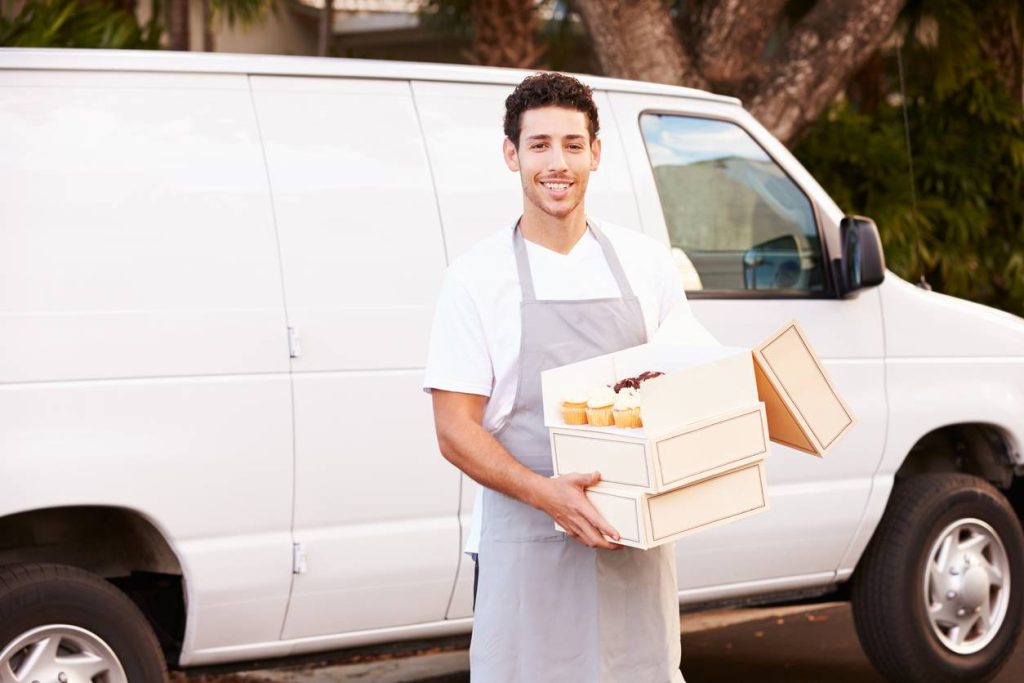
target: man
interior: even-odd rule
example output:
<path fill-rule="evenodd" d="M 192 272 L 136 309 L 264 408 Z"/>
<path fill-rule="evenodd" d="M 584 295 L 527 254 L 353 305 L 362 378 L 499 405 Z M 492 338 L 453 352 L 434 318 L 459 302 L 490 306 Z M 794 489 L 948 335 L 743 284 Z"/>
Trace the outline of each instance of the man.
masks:
<path fill-rule="evenodd" d="M 590 173 L 598 169 L 601 156 L 598 113 L 589 88 L 565 74 L 543 73 L 526 78 L 506 100 L 504 159 L 510 170 L 519 174 L 524 193 L 521 220 L 486 239 L 449 267 L 438 303 L 424 385 L 432 394 L 438 440 L 445 457 L 484 487 L 480 510 L 479 580 L 471 652 L 471 676 L 474 683 L 680 682 L 680 648 L 675 556 L 672 544 L 644 552 L 607 541 L 619 536 L 587 500 L 583 490 L 601 479 L 598 472 L 553 477 L 547 429 L 543 423 L 539 374 L 544 370 L 646 342 L 672 310 L 688 305 L 666 247 L 636 232 L 587 219 L 584 198 Z"/>

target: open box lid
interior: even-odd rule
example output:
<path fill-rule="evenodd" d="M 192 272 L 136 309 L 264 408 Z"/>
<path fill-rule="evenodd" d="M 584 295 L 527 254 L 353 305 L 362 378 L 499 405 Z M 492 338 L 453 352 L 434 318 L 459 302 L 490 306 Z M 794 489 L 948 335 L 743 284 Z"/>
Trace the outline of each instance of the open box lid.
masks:
<path fill-rule="evenodd" d="M 829 451 L 856 423 L 855 416 L 840 396 L 796 320 L 792 320 L 753 349 L 755 376 L 759 397 L 765 404 L 770 439 L 776 442 L 820 457 Z"/>
<path fill-rule="evenodd" d="M 615 431 L 627 435 L 641 437 L 658 434 L 730 409 L 752 404 L 757 401 L 749 350 L 744 348 L 717 346 L 690 346 L 668 343 L 652 342 L 541 372 L 544 423 L 549 427 L 565 427 L 561 412 L 561 403 L 567 395 L 585 392 L 603 385 L 613 385 L 621 379 L 638 375 L 645 371 L 654 370 L 666 373 L 641 384 L 640 399 L 644 425 L 643 430 Z M 727 372 L 735 381 L 722 382 L 722 372 Z M 702 391 L 694 391 L 695 386 L 705 387 Z M 742 390 L 745 384 L 750 387 L 748 391 Z"/>

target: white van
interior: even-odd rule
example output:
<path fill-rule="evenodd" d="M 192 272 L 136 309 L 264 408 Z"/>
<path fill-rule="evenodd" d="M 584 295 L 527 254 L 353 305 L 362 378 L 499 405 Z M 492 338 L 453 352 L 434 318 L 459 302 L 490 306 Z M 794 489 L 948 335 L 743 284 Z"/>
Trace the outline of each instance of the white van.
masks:
<path fill-rule="evenodd" d="M 58 670 L 134 683 L 162 680 L 164 663 L 182 667 L 286 656 L 380 642 L 464 633 L 471 629 L 472 568 L 461 551 L 477 486 L 438 454 L 429 400 L 420 389 L 432 311 L 446 264 L 484 236 L 511 224 L 521 208 L 520 188 L 500 158 L 502 102 L 525 71 L 334 59 L 132 51 L 0 49 L 0 680 L 46 680 Z M 1024 620 L 1024 553 L 1019 516 L 1024 507 L 1024 319 L 916 287 L 885 271 L 873 223 L 847 218 L 809 174 L 736 100 L 684 88 L 588 77 L 599 107 L 605 155 L 587 193 L 590 214 L 652 235 L 673 249 L 697 317 L 725 344 L 751 346 L 791 318 L 798 318 L 860 424 L 823 460 L 775 444 L 768 462 L 771 512 L 678 543 L 680 601 L 690 606 L 851 593 L 861 642 L 876 665 L 894 681 L 966 680 L 996 670 L 1011 652 Z"/>

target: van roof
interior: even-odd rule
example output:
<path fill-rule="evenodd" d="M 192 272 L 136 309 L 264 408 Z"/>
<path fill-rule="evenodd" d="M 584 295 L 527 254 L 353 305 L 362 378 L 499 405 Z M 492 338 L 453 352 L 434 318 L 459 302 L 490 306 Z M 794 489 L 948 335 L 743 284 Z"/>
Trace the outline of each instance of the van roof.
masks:
<path fill-rule="evenodd" d="M 415 62 L 255 54 L 201 53 L 164 50 L 130 50 L 39 48 L 0 48 L 0 69 L 42 69 L 106 71 L 148 71 L 202 73 L 243 73 L 247 74 L 321 76 L 462 82 L 515 85 L 534 70 Z M 740 105 L 739 99 L 686 87 L 577 74 L 579 78 L 596 89 L 659 95 L 681 96 Z"/>

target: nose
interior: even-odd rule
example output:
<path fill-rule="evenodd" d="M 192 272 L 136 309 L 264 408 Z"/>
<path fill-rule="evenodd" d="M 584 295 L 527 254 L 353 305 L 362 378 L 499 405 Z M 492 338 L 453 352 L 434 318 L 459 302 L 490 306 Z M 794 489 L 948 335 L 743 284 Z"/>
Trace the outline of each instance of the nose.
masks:
<path fill-rule="evenodd" d="M 561 172 L 569 170 L 565 157 L 565 152 L 561 147 L 555 146 L 551 147 L 551 152 L 548 156 L 548 171 L 555 172 Z"/>

